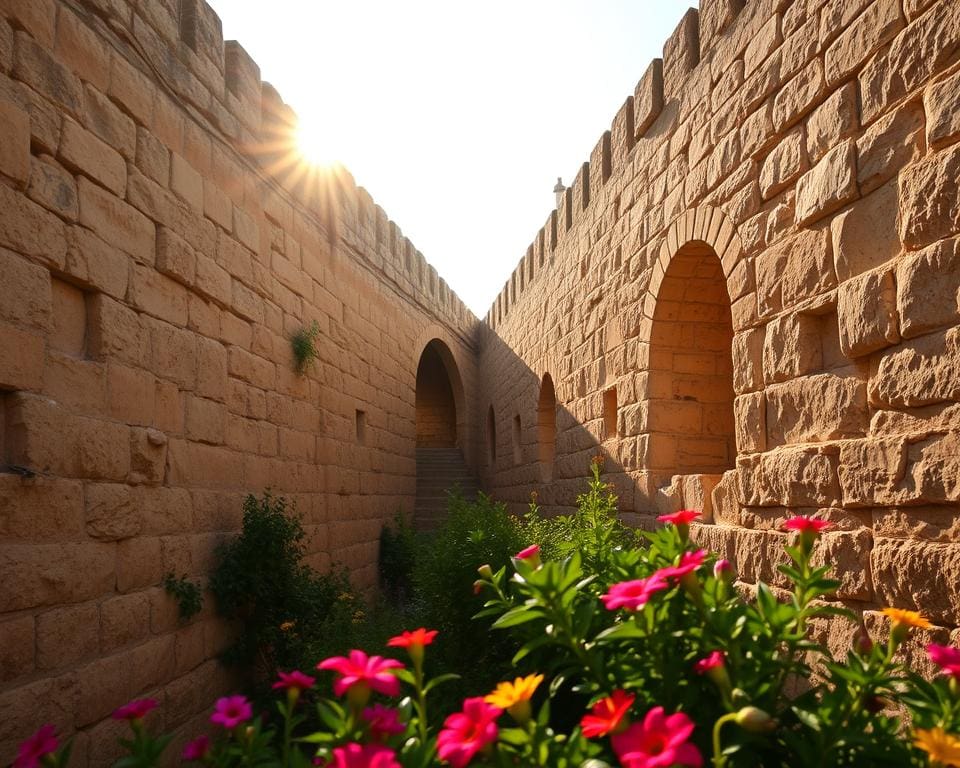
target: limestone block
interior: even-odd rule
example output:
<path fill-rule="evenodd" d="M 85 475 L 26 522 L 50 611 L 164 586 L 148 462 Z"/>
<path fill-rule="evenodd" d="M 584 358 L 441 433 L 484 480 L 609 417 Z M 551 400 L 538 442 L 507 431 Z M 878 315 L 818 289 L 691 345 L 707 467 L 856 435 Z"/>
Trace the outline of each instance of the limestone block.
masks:
<path fill-rule="evenodd" d="M 850 24 L 827 50 L 825 56 L 825 71 L 827 83 L 833 87 L 854 72 L 881 47 L 895 36 L 905 25 L 900 0 L 874 0 L 869 7 Z"/>
<path fill-rule="evenodd" d="M 882 508 L 873 510 L 872 515 L 874 534 L 879 537 L 919 539 L 944 543 L 952 543 L 960 540 L 960 517 L 955 506 L 915 506 L 896 508 Z"/>
<path fill-rule="evenodd" d="M 822 352 L 819 320 L 815 317 L 796 313 L 776 318 L 767 325 L 763 349 L 763 363 L 764 379 L 767 384 L 794 378 L 820 369 L 822 362 Z"/>
<path fill-rule="evenodd" d="M 795 76 L 781 87 L 775 96 L 773 108 L 773 127 L 779 132 L 783 132 L 810 111 L 827 95 L 824 83 L 823 62 L 819 58 L 813 60 Z"/>
<path fill-rule="evenodd" d="M 870 398 L 872 403 L 899 408 L 922 406 L 945 401 L 960 399 L 960 328 L 946 330 L 915 338 L 883 353 L 878 364 L 877 373 L 870 379 Z"/>
<path fill-rule="evenodd" d="M 634 94 L 634 123 L 635 137 L 638 139 L 642 138 L 646 131 L 659 115 L 663 107 L 663 60 L 658 58 L 653 60 L 636 86 Z"/>
<path fill-rule="evenodd" d="M 700 53 L 699 42 L 699 15 L 696 9 L 691 8 L 687 11 L 674 31 L 664 44 L 663 53 L 663 74 L 664 98 L 668 101 L 681 95 L 681 87 L 699 60 Z"/>
<path fill-rule="evenodd" d="M 175 152 L 171 154 L 170 187 L 174 193 L 196 211 L 202 212 L 204 207 L 203 180 L 200 174 L 181 156 Z"/>
<path fill-rule="evenodd" d="M 116 546 L 116 590 L 121 593 L 126 593 L 158 583 L 163 575 L 161 555 L 160 539 L 155 537 L 138 536 L 119 542 Z"/>
<path fill-rule="evenodd" d="M 136 484 L 143 484 L 156 485 L 162 482 L 164 477 L 167 448 L 167 436 L 162 432 L 153 428 L 133 428 L 131 432 L 131 467 L 130 482 Z"/>
<path fill-rule="evenodd" d="M 76 181 L 72 175 L 54 162 L 35 158 L 31 163 L 31 170 L 27 194 L 32 200 L 58 215 L 71 221 L 77 221 L 79 214 L 79 205 Z"/>
<path fill-rule="evenodd" d="M 0 595 L 0 610 L 5 612 L 39 607 L 81 602 L 97 598 L 112 591 L 115 574 L 115 544 L 95 542 L 35 545 L 6 545 L 0 548 L 0 570 L 4 575 L 5 588 Z"/>
<path fill-rule="evenodd" d="M 0 219 L 0 245 L 36 259 L 49 266 L 62 270 L 66 259 L 67 243 L 64 224 L 59 218 L 4 183 L 0 188 L 0 209 L 5 213 Z"/>
<path fill-rule="evenodd" d="M 766 415 L 765 396 L 764 392 L 754 392 L 737 397 L 734 402 L 734 415 L 736 442 L 738 454 L 763 452 L 766 448 Z"/>
<path fill-rule="evenodd" d="M 155 257 L 155 227 L 152 221 L 127 203 L 83 177 L 79 177 L 78 185 L 80 204 L 80 223 L 89 228 L 106 241 L 115 245 L 145 264 L 153 264 Z"/>
<path fill-rule="evenodd" d="M 0 522 L 0 535 L 6 542 L 17 540 L 47 542 L 61 538 L 78 538 L 83 532 L 83 503 L 82 484 L 78 481 L 51 478 L 29 484 L 25 484 L 18 475 L 3 472 L 0 476 L 0 506 L 5 510 Z"/>
<path fill-rule="evenodd" d="M 884 264 L 897 256 L 901 249 L 899 236 L 897 232 L 898 190 L 896 183 L 890 183 L 855 203 L 831 221 L 831 235 L 837 276 L 842 282 Z"/>
<path fill-rule="evenodd" d="M 33 616 L 21 616 L 0 622 L 0 636 L 4 641 L 0 649 L 0 681 L 6 683 L 22 676 L 28 675 L 34 671 L 35 665 L 35 624 Z"/>
<path fill-rule="evenodd" d="M 736 334 L 733 339 L 732 348 L 733 376 L 734 391 L 741 394 L 763 388 L 763 344 L 765 336 L 764 328 L 753 328 Z"/>
<path fill-rule="evenodd" d="M 888 269 L 865 274 L 843 283 L 838 290 L 837 308 L 841 348 L 844 354 L 852 358 L 860 357 L 897 342 L 900 337 L 898 332 L 896 290 L 892 270 Z"/>
<path fill-rule="evenodd" d="M 0 318 L 41 332 L 48 330 L 51 325 L 51 315 L 52 299 L 50 274 L 48 270 L 10 251 L 0 248 L 0 273 L 3 277 L 0 283 Z"/>
<path fill-rule="evenodd" d="M 147 129 L 141 126 L 136 126 L 136 167 L 147 177 L 163 187 L 169 186 L 170 170 L 170 151 L 156 136 Z"/>
<path fill-rule="evenodd" d="M 901 202 L 900 234 L 905 247 L 911 250 L 917 249 L 960 231 L 960 197 L 956 193 L 956 180 L 960 175 L 960 146 L 955 146 L 930 156 L 906 169 L 900 178 Z"/>
<path fill-rule="evenodd" d="M 957 140 L 960 130 L 960 72 L 933 84 L 924 94 L 924 106 L 927 117 L 926 135 L 928 144 L 931 148 L 938 149 Z"/>
<path fill-rule="evenodd" d="M 16 31 L 15 39 L 13 74 L 17 79 L 26 83 L 72 115 L 78 118 L 83 110 L 83 99 L 81 82 L 78 77 L 53 57 L 49 50 L 38 44 L 26 32 Z"/>
<path fill-rule="evenodd" d="M 160 225 L 157 229 L 157 245 L 156 268 L 161 273 L 188 286 L 194 283 L 196 272 L 196 255 L 193 248 L 182 238 L 169 228 Z"/>
<path fill-rule="evenodd" d="M 799 378 L 770 386 L 765 390 L 767 439 L 767 447 L 793 443 L 820 442 L 841 438 L 861 437 L 866 434 L 869 423 L 866 382 L 853 375 L 838 375 L 834 373 L 824 373 Z"/>
<path fill-rule="evenodd" d="M 828 150 L 837 145 L 839 141 L 854 134 L 859 126 L 856 84 L 846 83 L 838 89 L 812 113 L 806 124 L 806 146 L 811 162 L 817 163 Z"/>
<path fill-rule="evenodd" d="M 99 626 L 100 632 L 100 647 L 104 654 L 121 647 L 148 638 L 150 631 L 150 600 L 147 592 L 138 592 L 128 595 L 123 595 L 106 600 L 100 606 Z"/>
<path fill-rule="evenodd" d="M 877 538 L 871 554 L 871 563 L 878 600 L 881 604 L 898 606 L 919 611 L 936 623 L 953 624 L 960 608 L 960 545 L 932 543 L 882 538 Z"/>
<path fill-rule="evenodd" d="M 130 304 L 137 309 L 178 326 L 186 326 L 187 322 L 188 292 L 183 285 L 169 278 L 152 267 L 134 263 L 132 270 L 128 295 Z"/>
<path fill-rule="evenodd" d="M 182 389 L 192 390 L 196 387 L 197 365 L 197 355 L 196 336 L 191 332 L 175 327 L 163 322 L 147 318 L 145 323 L 149 330 L 149 348 L 150 352 L 149 367 L 157 376 L 175 381 Z"/>
<path fill-rule="evenodd" d="M 189 439 L 216 444 L 222 444 L 224 440 L 226 424 L 226 407 L 221 403 L 203 398 L 188 395 L 186 399 L 186 434 Z"/>
<path fill-rule="evenodd" d="M 197 379 L 197 393 L 206 398 L 220 402 L 224 402 L 226 398 L 227 388 L 228 353 L 223 345 L 214 340 L 198 336 L 197 341 L 198 368 Z"/>
<path fill-rule="evenodd" d="M 900 169 L 920 157 L 923 151 L 923 139 L 924 117 L 923 110 L 917 102 L 910 102 L 882 117 L 865 131 L 857 140 L 857 150 L 858 182 L 863 196 L 897 174 Z"/>
<path fill-rule="evenodd" d="M 0 149 L 0 173 L 20 184 L 26 184 L 30 175 L 31 156 L 30 143 L 31 138 L 29 114 L 11 101 L 0 101 L 0 134 L 5 137 Z"/>
<path fill-rule="evenodd" d="M 823 229 L 804 230 L 768 248 L 756 258 L 757 299 L 760 317 L 768 317 L 801 302 L 821 295 L 836 285 L 836 279 L 828 229 Z"/>
<path fill-rule="evenodd" d="M 93 133 L 122 155 L 127 160 L 133 162 L 136 156 L 137 138 L 137 127 L 134 121 L 114 104 L 102 91 L 106 90 L 106 83 L 100 90 L 87 83 L 84 89 L 85 116 L 84 125 Z"/>
<path fill-rule="evenodd" d="M 906 338 L 921 335 L 937 328 L 957 323 L 960 319 L 960 240 L 954 239 L 940 241 L 900 262 L 897 267 L 897 308 L 900 318 L 901 333 Z"/>
<path fill-rule="evenodd" d="M 124 197 L 126 185 L 126 165 L 123 157 L 104 141 L 71 120 L 64 121 L 58 153 L 58 157 L 66 166 L 86 175 L 120 197 Z"/>
<path fill-rule="evenodd" d="M 765 159 L 761 168 L 759 181 L 761 194 L 764 200 L 770 199 L 789 186 L 806 171 L 808 166 L 802 131 L 794 130 L 783 139 L 770 153 Z"/>
<path fill-rule="evenodd" d="M 102 541 L 117 541 L 137 535 L 142 527 L 137 505 L 129 486 L 120 484 L 90 483 L 85 486 L 85 512 L 87 533 L 93 538 Z"/>
<path fill-rule="evenodd" d="M 762 26 L 748 44 L 744 52 L 744 67 L 745 75 L 749 77 L 759 66 L 782 42 L 780 27 L 780 17 L 775 13 Z"/>
<path fill-rule="evenodd" d="M 37 664 L 40 669 L 50 670 L 74 665 L 99 651 L 99 617 L 96 603 L 85 603 L 81 605 L 64 607 L 42 613 L 37 618 Z"/>
<path fill-rule="evenodd" d="M 837 456 L 826 453 L 817 448 L 805 448 L 784 447 L 760 456 L 759 482 L 758 494 L 760 506 L 814 507 L 834 506 L 840 502 L 840 489 L 837 473 Z"/>
<path fill-rule="evenodd" d="M 701 55 L 712 46 L 718 35 L 722 34 L 733 20 L 742 7 L 742 0 L 702 0 L 700 4 L 700 40 Z"/>
<path fill-rule="evenodd" d="M 858 194 L 856 176 L 856 151 L 854 142 L 848 139 L 830 151 L 807 173 L 797 183 L 795 220 L 798 226 L 805 226 L 841 207 L 855 198 Z"/>
<path fill-rule="evenodd" d="M 722 525 L 737 525 L 740 521 L 739 490 L 737 486 L 737 470 L 730 470 L 723 473 L 721 480 L 713 489 L 711 496 L 714 523 Z"/>
<path fill-rule="evenodd" d="M 74 226 L 68 229 L 68 239 L 69 243 L 65 268 L 66 273 L 81 283 L 107 295 L 115 299 L 124 299 L 127 290 L 129 267 L 129 257 L 121 251 L 107 244 L 92 232 L 82 227 Z M 94 301 L 95 294 L 89 300 Z"/>

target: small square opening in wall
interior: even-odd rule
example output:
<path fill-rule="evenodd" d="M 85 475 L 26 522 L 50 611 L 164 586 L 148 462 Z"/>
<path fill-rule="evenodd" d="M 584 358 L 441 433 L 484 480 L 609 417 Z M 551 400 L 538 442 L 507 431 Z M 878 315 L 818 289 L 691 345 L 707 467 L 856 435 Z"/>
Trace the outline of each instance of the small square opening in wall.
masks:
<path fill-rule="evenodd" d="M 618 408 L 617 399 L 617 392 L 615 387 L 612 387 L 603 392 L 603 417 L 604 439 L 618 438 L 617 413 Z"/>
<path fill-rule="evenodd" d="M 355 422 L 356 424 L 356 438 L 358 443 L 362 445 L 366 443 L 366 412 L 362 410 L 356 410 Z"/>
<path fill-rule="evenodd" d="M 522 460 L 521 439 L 521 419 L 519 413 L 513 418 L 512 441 L 514 464 L 520 464 Z"/>

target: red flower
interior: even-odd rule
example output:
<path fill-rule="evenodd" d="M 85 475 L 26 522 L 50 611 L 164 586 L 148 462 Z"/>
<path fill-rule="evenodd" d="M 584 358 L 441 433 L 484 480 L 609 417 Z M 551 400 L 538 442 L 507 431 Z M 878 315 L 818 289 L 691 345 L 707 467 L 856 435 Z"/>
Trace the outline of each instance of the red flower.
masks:
<path fill-rule="evenodd" d="M 220 725 L 226 729 L 232 729 L 252 718 L 252 707 L 248 700 L 242 695 L 235 695 L 218 699 L 215 704 L 215 710 L 209 720 L 214 724 Z"/>
<path fill-rule="evenodd" d="M 363 710 L 363 719 L 367 722 L 372 739 L 379 741 L 385 740 L 391 736 L 402 733 L 406 730 L 406 726 L 400 721 L 398 710 L 386 707 L 378 703 Z"/>
<path fill-rule="evenodd" d="M 182 753 L 182 759 L 188 761 L 199 761 L 204 759 L 207 755 L 209 751 L 209 738 L 205 735 L 201 735 L 186 744 Z"/>
<path fill-rule="evenodd" d="M 413 631 L 405 631 L 400 635 L 389 639 L 387 643 L 388 647 L 394 647 L 409 648 L 417 645 L 421 647 L 426 646 L 431 644 L 439 632 L 435 630 L 427 630 L 424 628 L 420 628 Z"/>
<path fill-rule="evenodd" d="M 272 685 L 272 689 L 277 690 L 288 690 L 295 689 L 299 691 L 311 689 L 315 683 L 315 678 L 296 670 L 287 673 L 280 671 L 278 673 L 279 680 Z"/>
<path fill-rule="evenodd" d="M 133 700 L 127 704 L 116 709 L 112 714 L 112 718 L 116 720 L 139 720 L 146 716 L 148 713 L 158 706 L 158 701 L 151 699 Z"/>
<path fill-rule="evenodd" d="M 681 510 L 671 514 L 662 515 L 657 517 L 658 522 L 671 523 L 678 526 L 683 525 L 689 525 L 692 521 L 701 516 L 702 513 L 694 510 Z"/>
<path fill-rule="evenodd" d="M 336 695 L 341 696 L 351 688 L 357 686 L 382 693 L 388 696 L 397 696 L 401 690 L 399 680 L 388 670 L 402 668 L 402 664 L 398 661 L 377 656 L 369 656 L 361 650 L 350 650 L 348 657 L 331 657 L 319 663 L 316 667 L 321 670 L 332 670 L 340 674 L 333 684 Z"/>
<path fill-rule="evenodd" d="M 449 763 L 455 768 L 462 768 L 468 764 L 476 753 L 495 741 L 499 732 L 495 721 L 502 714 L 502 710 L 486 703 L 482 696 L 464 699 L 462 711 L 448 716 L 444 723 L 444 729 L 437 735 L 437 748 L 440 759 Z"/>
<path fill-rule="evenodd" d="M 57 750 L 58 742 L 54 725 L 50 724 L 44 724 L 34 734 L 19 745 L 17 755 L 13 763 L 13 768 L 37 768 L 40 764 L 41 759 Z"/>
<path fill-rule="evenodd" d="M 693 667 L 695 672 L 702 675 L 707 673 L 712 669 L 723 666 L 725 662 L 725 657 L 722 651 L 714 651 L 706 657 L 697 661 Z"/>
<path fill-rule="evenodd" d="M 333 768 L 402 768 L 396 757 L 395 753 L 392 749 L 376 744 L 363 745 L 356 743 L 352 743 L 337 748 L 332 751 L 333 762 L 329 764 Z"/>
<path fill-rule="evenodd" d="M 960 680 L 960 649 L 949 646 L 936 644 L 929 644 L 926 649 L 931 660 L 940 667 L 942 672 Z"/>
<path fill-rule="evenodd" d="M 659 706 L 651 709 L 641 723 L 635 723 L 621 733 L 611 735 L 612 745 L 624 768 L 666 768 L 677 765 L 699 768 L 704 762 L 698 749 L 688 741 L 694 730 L 694 722 L 683 713 L 677 713 L 665 718 L 663 708 Z"/>
<path fill-rule="evenodd" d="M 595 703 L 591 710 L 591 714 L 584 715 L 580 723 L 584 737 L 589 738 L 600 737 L 623 730 L 627 724 L 627 714 L 635 699 L 635 695 L 618 689 L 608 696 Z"/>
<path fill-rule="evenodd" d="M 797 531 L 801 533 L 810 533 L 817 535 L 832 526 L 831 522 L 807 516 L 795 516 L 785 521 L 782 528 L 787 531 Z"/>
<path fill-rule="evenodd" d="M 665 579 L 658 572 L 647 578 L 628 581 L 612 585 L 601 598 L 607 610 L 616 610 L 622 607 L 631 611 L 641 610 L 655 593 L 668 587 Z"/>
<path fill-rule="evenodd" d="M 538 544 L 534 544 L 527 547 L 516 554 L 513 558 L 520 560 L 524 560 L 535 557 L 539 557 L 539 553 L 540 549 Z"/>
<path fill-rule="evenodd" d="M 706 557 L 707 553 L 706 549 L 701 549 L 695 552 L 684 551 L 679 565 L 663 568 L 658 571 L 653 575 L 658 575 L 664 579 L 679 579 L 696 570 L 702 565 Z"/>

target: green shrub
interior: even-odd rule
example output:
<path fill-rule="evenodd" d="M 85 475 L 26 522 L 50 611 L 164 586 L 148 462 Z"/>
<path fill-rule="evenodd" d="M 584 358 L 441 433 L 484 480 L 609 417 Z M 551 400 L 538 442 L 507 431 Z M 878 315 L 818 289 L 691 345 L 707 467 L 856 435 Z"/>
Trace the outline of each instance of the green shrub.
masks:
<path fill-rule="evenodd" d="M 298 329 L 291 338 L 291 344 L 294 357 L 296 372 L 302 375 L 313 361 L 319 357 L 315 344 L 320 328 L 316 320 L 309 326 Z"/>
<path fill-rule="evenodd" d="M 181 621 L 187 621 L 202 610 L 203 598 L 201 588 L 197 583 L 189 581 L 186 576 L 177 577 L 171 571 L 164 576 L 163 583 L 166 593 L 176 600 Z"/>
<path fill-rule="evenodd" d="M 256 681 L 272 679 L 277 669 L 311 668 L 323 642 L 331 636 L 344 637 L 339 627 L 350 627 L 359 606 L 343 570 L 321 575 L 303 563 L 305 534 L 301 521 L 288 509 L 285 499 L 267 494 L 260 499 L 250 495 L 244 502 L 242 532 L 238 537 L 222 546 L 218 552 L 219 562 L 210 580 L 210 589 L 216 600 L 218 611 L 226 618 L 239 622 L 239 633 L 224 654 L 225 662 L 246 667 Z M 332 625 L 339 628 L 331 633 Z"/>
<path fill-rule="evenodd" d="M 381 530 L 378 566 L 379 578 L 382 594 L 394 604 L 405 604 L 412 598 L 412 580 L 418 552 L 416 536 L 405 515 L 398 511 L 392 524 L 385 524 Z"/>

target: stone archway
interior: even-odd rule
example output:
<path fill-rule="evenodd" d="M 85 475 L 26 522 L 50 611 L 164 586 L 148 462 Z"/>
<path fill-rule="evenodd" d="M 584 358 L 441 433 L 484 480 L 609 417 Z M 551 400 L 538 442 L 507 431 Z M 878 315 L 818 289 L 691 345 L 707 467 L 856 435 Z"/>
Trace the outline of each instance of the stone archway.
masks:
<path fill-rule="evenodd" d="M 542 379 L 538 401 L 537 425 L 538 429 L 538 457 L 542 482 L 549 482 L 553 476 L 556 447 L 556 419 L 557 401 L 552 377 L 547 372 Z"/>
<path fill-rule="evenodd" d="M 416 436 L 417 448 L 454 448 L 459 445 L 457 423 L 457 406 L 453 382 L 447 367 L 448 362 L 455 367 L 449 350 L 441 340 L 435 339 L 427 344 L 421 354 L 417 370 L 415 395 L 416 409 Z"/>

